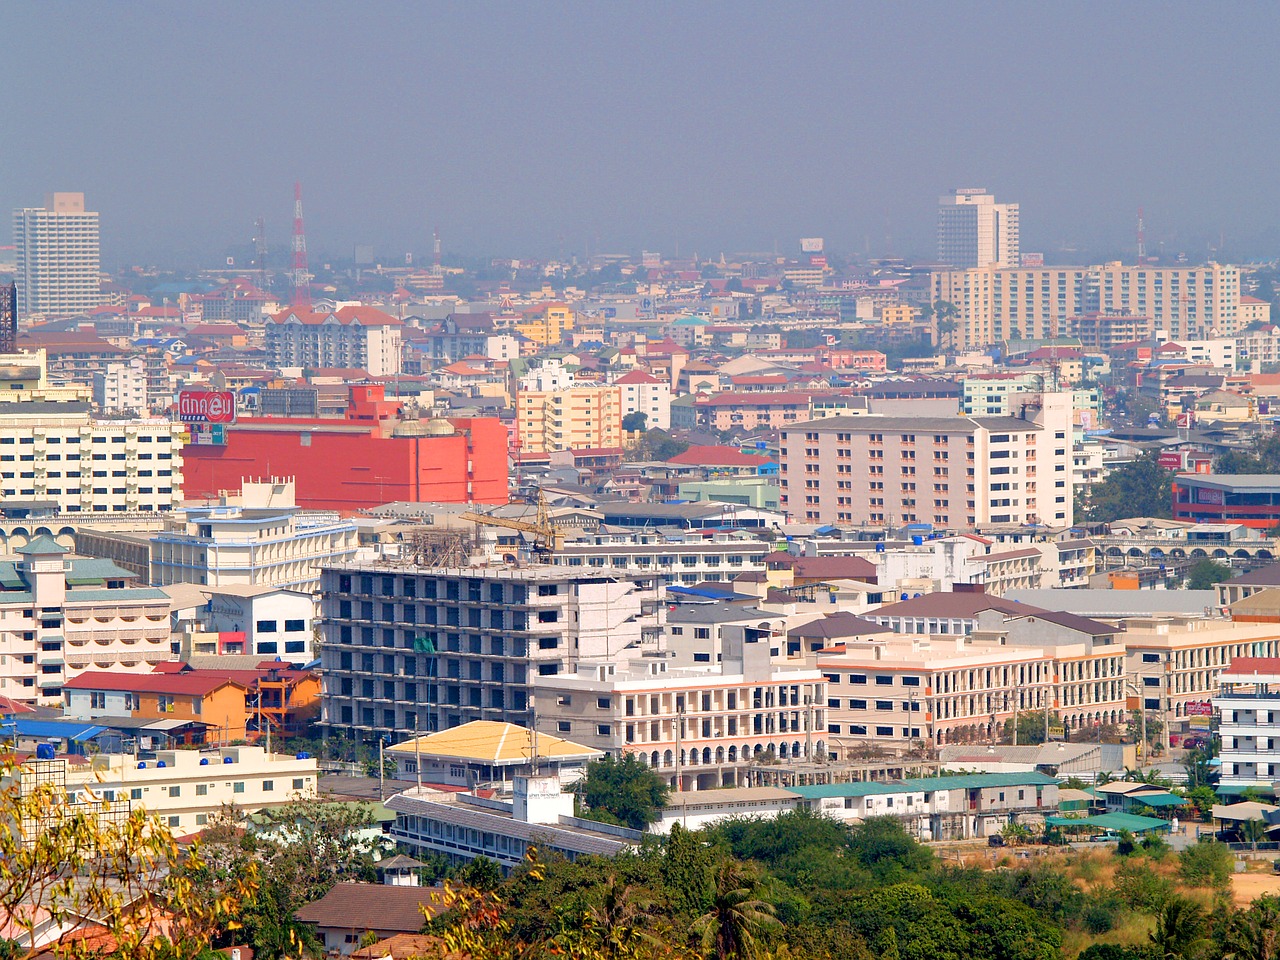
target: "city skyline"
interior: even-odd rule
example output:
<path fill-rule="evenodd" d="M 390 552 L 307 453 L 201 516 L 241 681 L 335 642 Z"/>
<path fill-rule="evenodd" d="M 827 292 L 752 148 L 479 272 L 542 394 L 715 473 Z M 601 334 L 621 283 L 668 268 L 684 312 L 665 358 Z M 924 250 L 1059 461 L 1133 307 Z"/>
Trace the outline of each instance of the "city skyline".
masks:
<path fill-rule="evenodd" d="M 36 7 L 12 10 L 1 48 L 18 79 L 0 114 L 7 129 L 26 131 L 5 143 L 3 204 L 31 207 L 48 191 L 84 191 L 103 218 L 103 263 L 207 264 L 233 244 L 250 242 L 256 217 L 265 217 L 273 249 L 288 244 L 292 182 L 303 181 L 312 252 L 335 258 L 367 242 L 387 261 L 429 251 L 434 228 L 456 255 L 569 256 L 601 251 L 790 249 L 798 236 L 824 235 L 833 253 L 930 259 L 934 246 L 936 197 L 960 186 L 981 186 L 1023 208 L 1022 247 L 1061 262 L 1073 246 L 1085 260 L 1134 249 L 1138 208 L 1145 208 L 1149 248 L 1203 260 L 1220 241 L 1231 258 L 1269 257 L 1279 238 L 1267 164 L 1280 133 L 1260 109 L 1280 85 L 1265 63 L 1275 32 L 1261 5 L 1237 7 L 1239 20 L 1211 19 L 1189 4 L 1161 8 L 1160 46 L 1134 42 L 1150 25 L 1151 11 L 1089 4 L 1050 9 L 991 3 L 957 15 L 945 4 L 914 3 L 909 11 L 816 4 L 800 15 L 750 5 L 731 16 L 713 6 L 644 16 L 574 4 L 538 11 L 500 4 L 488 18 L 454 7 L 381 6 L 375 10 L 333 4 L 187 8 L 158 19 L 149 3 L 84 8 L 66 25 Z M 1258 29 L 1239 29 L 1255 10 Z M 1235 70 L 1255 78 L 1242 88 Z"/>

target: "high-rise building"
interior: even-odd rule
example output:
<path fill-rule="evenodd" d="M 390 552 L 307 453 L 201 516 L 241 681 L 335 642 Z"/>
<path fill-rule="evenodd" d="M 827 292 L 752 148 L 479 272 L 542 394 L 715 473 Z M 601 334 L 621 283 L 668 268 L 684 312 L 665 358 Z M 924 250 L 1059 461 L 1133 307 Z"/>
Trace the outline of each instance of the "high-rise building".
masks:
<path fill-rule="evenodd" d="M 84 193 L 60 193 L 46 194 L 45 207 L 19 209 L 14 212 L 14 238 L 17 260 L 18 307 L 21 315 L 68 316 L 86 312 L 101 304 L 100 282 L 99 214 L 85 210 Z"/>
<path fill-rule="evenodd" d="M 0 287 L 0 354 L 10 354 L 16 351 L 18 316 L 18 296 L 16 283 L 11 283 L 4 287 Z"/>
<path fill-rule="evenodd" d="M 938 218 L 938 260 L 958 268 L 987 267 L 1018 267 L 1020 258 L 1019 219 L 1019 204 L 996 203 L 994 197 L 981 188 L 964 188 L 940 198 Z"/>

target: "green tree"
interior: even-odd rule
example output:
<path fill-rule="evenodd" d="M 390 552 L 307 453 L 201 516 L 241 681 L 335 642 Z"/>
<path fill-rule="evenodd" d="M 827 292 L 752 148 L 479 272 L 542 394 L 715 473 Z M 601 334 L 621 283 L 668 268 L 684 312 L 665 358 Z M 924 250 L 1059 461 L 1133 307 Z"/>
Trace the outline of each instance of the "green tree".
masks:
<path fill-rule="evenodd" d="M 1105 523 L 1126 518 L 1144 516 L 1167 518 L 1172 517 L 1172 482 L 1174 474 L 1158 464 L 1155 453 L 1151 452 L 1111 470 L 1104 481 L 1094 485 L 1088 499 L 1087 519 L 1092 522 Z"/>
<path fill-rule="evenodd" d="M 1024 746 L 1040 744 L 1046 742 L 1046 734 L 1045 711 L 1038 711 L 1019 712 L 1017 726 L 1018 734 L 1017 743 Z M 1003 742 L 1012 743 L 1013 719 L 1011 718 L 1004 722 L 1001 735 Z M 1061 724 L 1061 720 L 1057 713 L 1050 713 L 1049 721 L 1051 725 Z"/>
<path fill-rule="evenodd" d="M 1223 889 L 1227 887 L 1233 874 L 1235 859 L 1230 849 L 1224 844 L 1213 840 L 1201 839 L 1195 844 L 1179 852 L 1179 875 L 1184 882 L 1197 886 L 1205 886 Z"/>
<path fill-rule="evenodd" d="M 626 415 L 622 418 L 621 425 L 623 430 L 629 432 L 645 432 L 647 423 L 647 414 L 642 411 L 636 411 Z"/>
<path fill-rule="evenodd" d="M 711 850 L 699 834 L 690 832 L 677 823 L 673 825 L 665 843 L 660 871 L 662 880 L 675 913 L 684 917 L 699 917 L 710 907 L 713 872 L 713 861 Z"/>
<path fill-rule="evenodd" d="M 1216 584 L 1231 579 L 1234 572 L 1228 565 L 1207 558 L 1199 561 L 1190 568 L 1187 581 L 1187 588 L 1193 590 L 1210 590 Z"/>
<path fill-rule="evenodd" d="M 585 774 L 578 784 L 578 794 L 585 806 L 584 817 L 621 824 L 636 830 L 642 830 L 660 817 L 669 795 L 669 790 L 664 779 L 629 752 L 621 758 L 608 756 L 588 764 Z"/>
<path fill-rule="evenodd" d="M 1164 905 L 1157 917 L 1156 928 L 1149 935 L 1157 960 L 1195 960 L 1208 948 L 1209 940 L 1205 935 L 1206 919 L 1204 912 L 1198 905 L 1182 897 L 1172 897 Z"/>
<path fill-rule="evenodd" d="M 1251 450 L 1229 450 L 1216 457 L 1214 461 L 1214 472 L 1221 474 L 1266 474 L 1280 472 L 1280 436 L 1273 434 L 1265 434 L 1255 439 Z"/>
<path fill-rule="evenodd" d="M 885 816 L 870 817 L 852 829 L 848 847 L 853 857 L 880 879 L 900 879 L 904 876 L 927 872 L 932 865 L 932 853 L 907 833 L 902 824 L 897 818 Z"/>
<path fill-rule="evenodd" d="M 711 909 L 695 921 L 691 928 L 692 934 L 715 960 L 750 960 L 760 955 L 760 941 L 768 932 L 781 926 L 772 906 L 757 896 L 760 876 L 757 870 L 732 860 L 725 860 L 716 869 Z"/>
<path fill-rule="evenodd" d="M 1251 844 L 1252 851 L 1256 853 L 1258 842 L 1267 840 L 1269 824 L 1264 820 L 1258 819 L 1243 820 L 1239 825 L 1239 831 L 1243 840 Z"/>
<path fill-rule="evenodd" d="M 1235 915 L 1228 923 L 1224 943 L 1223 960 L 1280 960 L 1280 897 L 1264 896 L 1254 901 L 1248 910 Z"/>

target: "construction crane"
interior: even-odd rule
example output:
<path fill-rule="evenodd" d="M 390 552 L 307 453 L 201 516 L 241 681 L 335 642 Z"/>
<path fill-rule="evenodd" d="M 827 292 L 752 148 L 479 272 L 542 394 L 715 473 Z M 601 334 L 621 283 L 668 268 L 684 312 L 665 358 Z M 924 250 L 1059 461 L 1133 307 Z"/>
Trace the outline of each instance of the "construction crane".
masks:
<path fill-rule="evenodd" d="M 551 521 L 545 496 L 539 493 L 536 518 L 534 522 L 500 517 L 472 512 L 461 513 L 460 519 L 483 525 L 504 528 L 534 535 L 540 539 L 540 544 L 534 548 L 543 553 L 552 553 L 561 550 L 564 540 L 564 534 Z"/>

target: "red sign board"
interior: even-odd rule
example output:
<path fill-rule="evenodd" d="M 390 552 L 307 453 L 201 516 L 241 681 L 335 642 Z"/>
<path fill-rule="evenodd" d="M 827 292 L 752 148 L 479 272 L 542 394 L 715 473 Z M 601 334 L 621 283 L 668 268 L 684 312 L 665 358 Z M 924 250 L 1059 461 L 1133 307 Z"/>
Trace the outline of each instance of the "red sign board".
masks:
<path fill-rule="evenodd" d="M 179 420 L 188 423 L 230 423 L 235 421 L 235 397 L 232 391 L 206 391 L 184 390 L 179 393 L 178 408 Z"/>
<path fill-rule="evenodd" d="M 1198 716 L 1205 717 L 1212 716 L 1213 710 L 1211 701 L 1187 701 L 1184 706 L 1184 715 L 1189 717 L 1194 716 Z"/>
<path fill-rule="evenodd" d="M 1174 452 L 1172 453 L 1161 453 L 1158 457 L 1158 465 L 1166 469 L 1176 471 L 1180 471 L 1183 467 L 1183 457 L 1181 453 Z"/>

